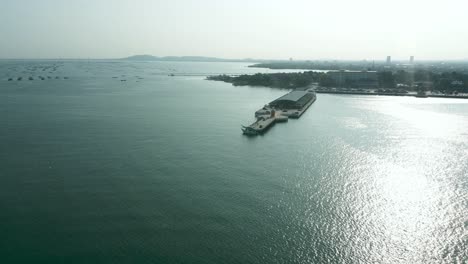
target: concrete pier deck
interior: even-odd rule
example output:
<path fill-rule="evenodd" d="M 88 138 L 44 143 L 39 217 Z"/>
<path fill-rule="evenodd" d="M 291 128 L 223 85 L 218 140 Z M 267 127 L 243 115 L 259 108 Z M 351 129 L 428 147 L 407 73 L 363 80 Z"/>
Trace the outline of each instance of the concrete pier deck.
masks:
<path fill-rule="evenodd" d="M 277 122 L 287 122 L 288 118 L 299 118 L 316 100 L 315 92 L 311 90 L 305 91 L 293 91 L 281 97 L 262 108 L 255 113 L 257 120 L 249 126 L 242 126 L 243 135 L 256 135 L 264 133 L 269 128 Z"/>
<path fill-rule="evenodd" d="M 275 117 L 270 117 L 265 119 L 263 118 L 259 118 L 257 121 L 250 125 L 250 127 L 254 129 L 259 132 L 261 132 L 269 127 L 274 124 L 275 120 Z"/>

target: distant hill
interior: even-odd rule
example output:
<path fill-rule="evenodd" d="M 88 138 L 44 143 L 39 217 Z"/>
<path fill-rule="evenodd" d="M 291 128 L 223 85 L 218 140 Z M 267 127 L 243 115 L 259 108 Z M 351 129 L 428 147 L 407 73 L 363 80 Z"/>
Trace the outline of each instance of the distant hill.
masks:
<path fill-rule="evenodd" d="M 126 58 L 121 59 L 123 60 L 136 61 L 155 61 L 160 60 L 160 58 L 150 55 L 134 55 Z"/>
<path fill-rule="evenodd" d="M 150 55 L 135 55 L 125 58 L 121 59 L 123 60 L 132 61 L 179 61 L 202 62 L 260 62 L 263 60 L 245 59 L 227 59 L 211 57 L 193 56 L 172 56 L 158 57 Z"/>

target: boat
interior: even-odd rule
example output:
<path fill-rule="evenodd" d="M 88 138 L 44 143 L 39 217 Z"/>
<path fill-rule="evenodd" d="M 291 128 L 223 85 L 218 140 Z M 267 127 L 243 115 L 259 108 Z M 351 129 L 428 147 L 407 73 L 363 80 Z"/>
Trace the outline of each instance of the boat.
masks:
<path fill-rule="evenodd" d="M 244 135 L 258 135 L 258 132 L 254 129 L 251 127 L 242 126 L 242 128 L 241 129 Z"/>
<path fill-rule="evenodd" d="M 275 123 L 276 120 L 274 116 L 267 117 L 261 116 L 254 123 L 249 126 L 242 126 L 242 128 L 243 134 L 248 135 L 256 135 L 260 134 L 264 132 L 271 126 Z"/>

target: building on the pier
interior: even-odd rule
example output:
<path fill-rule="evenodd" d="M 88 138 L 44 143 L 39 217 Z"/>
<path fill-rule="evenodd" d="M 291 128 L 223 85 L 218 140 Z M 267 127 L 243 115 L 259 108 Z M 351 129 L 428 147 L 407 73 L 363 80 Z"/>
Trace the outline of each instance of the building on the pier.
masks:
<path fill-rule="evenodd" d="M 301 109 L 305 106 L 312 100 L 315 98 L 315 93 L 308 91 L 293 91 L 273 101 L 269 104 L 272 107 L 282 109 Z"/>
<path fill-rule="evenodd" d="M 376 71 L 346 71 L 343 70 L 339 71 L 328 71 L 327 75 L 333 82 L 337 87 L 345 87 L 366 88 L 374 88 L 378 87 L 378 77 Z"/>

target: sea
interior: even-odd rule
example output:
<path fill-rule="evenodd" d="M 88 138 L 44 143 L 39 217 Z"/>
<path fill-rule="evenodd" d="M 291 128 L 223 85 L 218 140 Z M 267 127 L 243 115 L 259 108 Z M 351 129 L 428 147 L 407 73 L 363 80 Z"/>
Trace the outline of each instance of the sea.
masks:
<path fill-rule="evenodd" d="M 456 99 L 317 94 L 317 100 L 301 118 L 275 125 L 265 134 L 255 137 L 242 136 L 241 127 L 254 121 L 254 112 L 289 91 L 263 87 L 233 86 L 228 83 L 204 80 L 208 75 L 227 74 L 235 75 L 285 71 L 251 68 L 245 63 L 213 62 L 132 62 L 116 60 L 0 60 L 0 263 L 468 263 L 468 100 Z"/>

